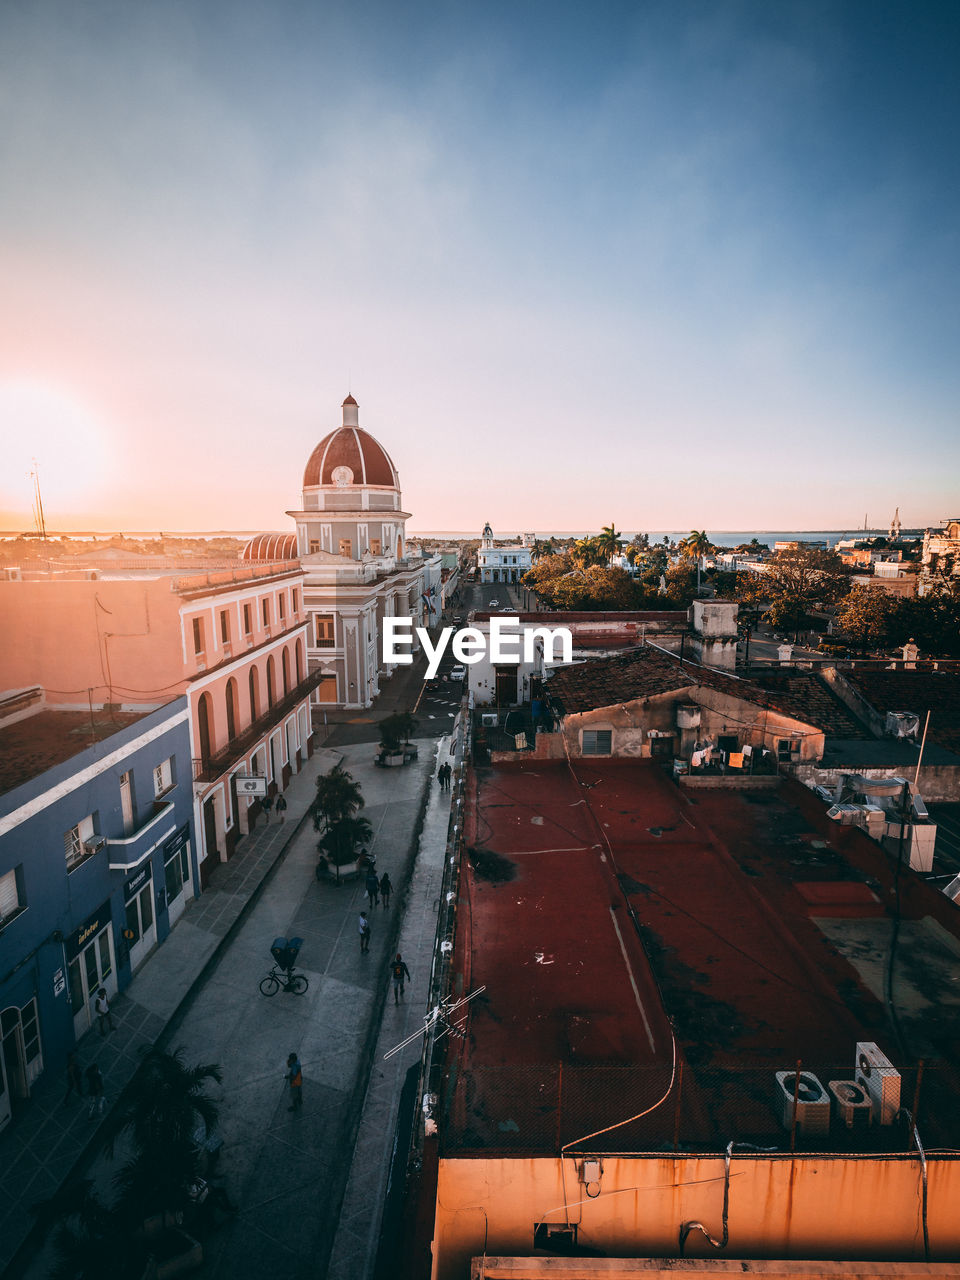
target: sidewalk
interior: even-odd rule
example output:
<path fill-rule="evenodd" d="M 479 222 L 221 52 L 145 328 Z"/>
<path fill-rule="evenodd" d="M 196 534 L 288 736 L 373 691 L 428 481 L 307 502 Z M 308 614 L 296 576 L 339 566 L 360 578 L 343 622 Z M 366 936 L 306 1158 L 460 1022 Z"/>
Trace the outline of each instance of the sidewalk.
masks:
<path fill-rule="evenodd" d="M 232 859 L 215 870 L 210 886 L 188 908 L 168 939 L 149 957 L 128 987 L 110 1003 L 116 1030 L 103 1037 L 93 1028 L 76 1045 L 81 1069 L 96 1061 L 104 1078 L 107 1104 L 111 1105 L 134 1074 L 144 1052 L 156 1044 L 166 1046 L 230 931 L 302 825 L 312 834 L 312 823 L 303 816 L 314 795 L 316 774 L 327 771 L 342 758 L 339 752 L 321 748 L 291 780 L 285 793 L 289 805 L 287 821 L 262 824 L 240 842 Z M 0 1271 L 9 1264 L 33 1226 L 32 1206 L 49 1198 L 80 1162 L 84 1162 L 96 1152 L 99 1119 L 89 1119 L 86 1099 L 63 1102 L 65 1079 L 45 1073 L 33 1088 L 23 1112 L 0 1138 Z"/>
<path fill-rule="evenodd" d="M 423 1026 L 435 945 L 438 909 L 446 855 L 451 796 L 432 785 L 397 946 L 411 974 L 402 1003 L 395 1005 L 391 994 L 386 1000 L 373 1057 L 373 1064 L 328 1271 L 329 1280 L 370 1280 L 374 1273 L 390 1170 L 391 1144 L 398 1117 L 402 1090 L 408 1071 L 420 1061 L 423 1038 L 418 1036 L 386 1062 L 383 1055 Z M 440 739 L 437 761 L 450 760 L 451 738 Z"/>

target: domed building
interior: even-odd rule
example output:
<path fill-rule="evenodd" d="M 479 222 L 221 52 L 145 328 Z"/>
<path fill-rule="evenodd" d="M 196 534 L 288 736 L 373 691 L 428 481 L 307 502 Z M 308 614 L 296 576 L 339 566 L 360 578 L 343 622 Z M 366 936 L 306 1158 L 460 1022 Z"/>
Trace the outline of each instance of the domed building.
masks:
<path fill-rule="evenodd" d="M 406 522 L 411 516 L 402 509 L 399 475 L 383 445 L 359 425 L 357 401 L 349 394 L 342 404 L 342 425 L 324 436 L 310 454 L 303 475 L 301 508 L 286 512 L 296 523 L 294 554 L 304 570 L 304 600 L 310 621 L 309 667 L 325 674 L 314 696 L 317 703 L 350 708 L 368 708 L 380 690 L 380 680 L 394 670 L 382 660 L 382 622 L 385 615 L 411 617 L 415 626 L 423 624 L 423 561 L 406 559 Z"/>

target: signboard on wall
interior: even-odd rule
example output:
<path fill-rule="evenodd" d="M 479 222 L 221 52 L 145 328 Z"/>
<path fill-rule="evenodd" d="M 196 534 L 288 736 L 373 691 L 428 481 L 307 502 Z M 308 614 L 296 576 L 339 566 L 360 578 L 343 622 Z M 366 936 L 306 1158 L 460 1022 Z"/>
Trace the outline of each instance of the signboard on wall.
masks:
<path fill-rule="evenodd" d="M 246 796 L 252 798 L 265 797 L 267 793 L 267 778 L 263 775 L 247 775 L 237 774 L 235 778 L 237 796 Z"/>

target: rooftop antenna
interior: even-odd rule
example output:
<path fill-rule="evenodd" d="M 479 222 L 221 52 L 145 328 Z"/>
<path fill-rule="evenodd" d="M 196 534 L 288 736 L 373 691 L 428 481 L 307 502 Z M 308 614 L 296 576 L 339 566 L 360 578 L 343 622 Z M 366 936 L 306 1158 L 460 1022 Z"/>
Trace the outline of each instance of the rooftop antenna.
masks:
<path fill-rule="evenodd" d="M 32 458 L 33 468 L 30 474 L 33 481 L 34 494 L 33 499 L 33 506 L 35 526 L 38 534 L 42 540 L 46 541 L 45 521 L 39 479 L 39 469 L 37 459 Z"/>
<path fill-rule="evenodd" d="M 455 1017 L 463 1011 L 468 1003 L 486 990 L 486 986 L 482 985 L 466 996 L 453 1000 L 452 996 L 445 997 L 423 1017 L 423 1028 L 413 1033 L 383 1055 L 383 1060 L 387 1060 L 415 1041 L 434 1027 L 440 1027 L 434 1039 L 438 1039 L 448 1033 L 456 1038 L 464 1038 L 466 1034 L 464 1029 L 467 1019 L 465 1015 L 460 1021 L 454 1021 Z"/>

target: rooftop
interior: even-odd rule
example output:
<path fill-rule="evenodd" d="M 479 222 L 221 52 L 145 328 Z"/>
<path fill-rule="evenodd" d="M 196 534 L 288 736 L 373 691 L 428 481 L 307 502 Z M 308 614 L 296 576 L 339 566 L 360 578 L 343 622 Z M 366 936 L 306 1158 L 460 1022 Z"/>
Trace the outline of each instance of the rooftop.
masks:
<path fill-rule="evenodd" d="M 922 726 L 927 710 L 931 711 L 928 739 L 951 751 L 960 753 L 960 671 L 905 670 L 871 670 L 853 668 L 844 676 L 878 712 L 910 711 L 920 715 Z"/>
<path fill-rule="evenodd" d="M 46 709 L 15 723 L 0 728 L 0 795 L 10 791 L 142 718 L 148 712 L 115 712 L 63 711 Z"/>
<path fill-rule="evenodd" d="M 465 834 L 470 856 L 464 870 L 454 964 L 464 990 L 487 987 L 471 1004 L 468 1037 L 457 1041 L 443 1139 L 447 1151 L 552 1153 L 589 1135 L 593 1150 L 720 1150 L 732 1138 L 785 1148 L 790 1140 L 777 1115 L 775 1072 L 801 1064 L 824 1082 L 853 1078 L 857 1041 L 876 1041 L 901 1071 L 904 1105 L 911 1107 L 918 1061 L 925 1059 L 920 1125 L 928 1145 L 958 1145 L 957 1073 L 947 1065 L 960 1045 L 960 994 L 952 981 L 960 953 L 960 910 L 908 870 L 900 876 L 900 943 L 893 970 L 894 1023 L 883 1000 L 895 901 L 894 874 L 885 855 L 860 831 L 831 824 L 815 795 L 787 779 L 760 791 L 683 792 L 652 761 L 522 761 L 476 771 L 470 778 Z M 802 1138 L 802 1145 L 831 1150 L 889 1150 L 895 1130 L 881 1126 L 865 1132 Z"/>

